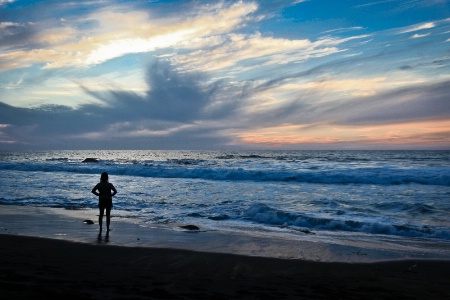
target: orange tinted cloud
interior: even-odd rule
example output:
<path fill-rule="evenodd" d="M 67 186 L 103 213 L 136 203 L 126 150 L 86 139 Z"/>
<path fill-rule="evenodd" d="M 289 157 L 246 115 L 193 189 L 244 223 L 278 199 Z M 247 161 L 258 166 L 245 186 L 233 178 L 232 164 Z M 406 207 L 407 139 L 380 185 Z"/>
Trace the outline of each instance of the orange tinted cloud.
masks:
<path fill-rule="evenodd" d="M 324 124 L 320 124 L 315 126 L 297 125 L 284 125 L 257 129 L 236 134 L 238 143 L 267 146 L 289 146 L 296 145 L 300 146 L 310 144 L 327 144 L 331 146 L 334 144 L 340 144 L 381 145 L 389 146 L 404 145 L 421 145 L 425 146 L 431 143 L 435 145 L 450 145 L 450 120 L 441 120 L 437 121 L 431 121 L 397 124 L 386 124 L 375 126 L 340 126 Z"/>

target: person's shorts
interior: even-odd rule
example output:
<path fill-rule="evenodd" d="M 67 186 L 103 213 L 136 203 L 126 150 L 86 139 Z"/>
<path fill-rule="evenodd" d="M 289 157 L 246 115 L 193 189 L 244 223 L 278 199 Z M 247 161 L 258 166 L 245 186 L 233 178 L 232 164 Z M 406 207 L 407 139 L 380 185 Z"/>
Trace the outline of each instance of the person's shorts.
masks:
<path fill-rule="evenodd" d="M 100 198 L 99 201 L 99 209 L 103 210 L 103 209 L 107 208 L 105 209 L 111 209 L 113 206 L 112 202 L 112 198 Z"/>

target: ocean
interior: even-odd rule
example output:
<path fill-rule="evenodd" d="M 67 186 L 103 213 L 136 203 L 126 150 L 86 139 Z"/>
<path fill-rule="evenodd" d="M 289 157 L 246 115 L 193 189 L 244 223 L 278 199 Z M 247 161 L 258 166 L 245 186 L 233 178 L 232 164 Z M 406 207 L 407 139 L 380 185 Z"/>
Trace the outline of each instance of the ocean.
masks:
<path fill-rule="evenodd" d="M 139 151 L 0 151 L 0 205 L 38 206 L 72 210 L 92 210 L 97 208 L 97 198 L 90 192 L 105 170 L 119 193 L 113 199 L 112 225 L 116 221 L 152 226 L 175 228 L 180 225 L 193 224 L 206 231 L 212 230 L 295 240 L 300 239 L 338 243 L 369 240 L 387 244 L 407 244 L 413 247 L 427 245 L 450 245 L 450 151 Z M 97 158 L 98 162 L 83 163 L 85 158 Z"/>

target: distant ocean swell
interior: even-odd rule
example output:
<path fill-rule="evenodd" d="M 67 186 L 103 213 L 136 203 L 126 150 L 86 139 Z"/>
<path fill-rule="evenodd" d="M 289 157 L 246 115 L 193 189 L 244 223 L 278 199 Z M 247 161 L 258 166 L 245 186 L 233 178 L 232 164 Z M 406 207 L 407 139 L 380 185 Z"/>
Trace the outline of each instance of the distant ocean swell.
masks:
<path fill-rule="evenodd" d="M 386 222 L 378 218 L 374 218 L 372 222 L 365 219 L 360 221 L 353 219 L 349 220 L 344 218 L 341 219 L 335 216 L 331 217 L 320 217 L 317 215 L 311 215 L 299 213 L 286 212 L 272 208 L 264 204 L 258 203 L 254 203 L 245 213 L 245 217 L 251 220 L 265 225 L 280 226 L 293 226 L 301 228 L 307 228 L 313 232 L 313 230 L 345 231 L 389 235 L 393 235 L 413 237 L 424 237 L 431 238 L 450 239 L 450 230 L 446 227 L 435 227 L 423 225 L 414 225 L 392 220 L 386 220 Z"/>
<path fill-rule="evenodd" d="M 308 166 L 303 169 L 299 168 L 293 170 L 278 168 L 253 168 L 227 167 L 211 165 L 197 161 L 180 161 L 121 163 L 111 162 L 91 163 L 87 164 L 68 162 L 64 159 L 56 159 L 51 161 L 41 162 L 4 162 L 0 163 L 0 170 L 30 171 L 39 172 L 66 172 L 84 174 L 98 174 L 107 170 L 111 175 L 122 176 L 120 175 L 159 178 L 176 178 L 237 181 L 264 181 L 333 184 L 365 184 L 388 185 L 414 184 L 448 186 L 450 185 L 450 171 L 448 167 L 442 167 L 434 166 L 426 168 L 410 168 L 406 169 L 386 167 L 349 167 L 333 169 L 325 169 Z"/>

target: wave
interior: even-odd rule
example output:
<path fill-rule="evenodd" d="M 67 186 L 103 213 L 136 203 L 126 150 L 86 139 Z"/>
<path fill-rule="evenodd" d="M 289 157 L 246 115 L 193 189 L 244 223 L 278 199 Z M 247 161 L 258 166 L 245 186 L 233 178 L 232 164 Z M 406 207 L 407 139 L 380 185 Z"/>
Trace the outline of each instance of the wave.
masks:
<path fill-rule="evenodd" d="M 426 204 L 422 203 L 404 203 L 396 201 L 391 202 L 387 202 L 377 203 L 372 206 L 378 210 L 384 212 L 388 211 L 393 213 L 400 212 L 405 212 L 412 216 L 417 215 L 429 215 L 433 214 L 438 213 L 437 209 L 431 205 Z"/>
<path fill-rule="evenodd" d="M 287 212 L 275 209 L 261 203 L 255 203 L 245 213 L 246 218 L 252 221 L 266 225 L 279 226 L 288 226 L 306 228 L 310 230 L 345 231 L 366 233 L 375 234 L 431 238 L 450 239 L 450 232 L 447 228 L 435 227 L 423 225 L 416 225 L 389 220 L 385 218 L 379 219 L 372 218 L 367 220 L 358 220 L 330 218 L 313 215 L 298 213 Z"/>
<path fill-rule="evenodd" d="M 251 168 L 222 165 L 208 161 L 188 159 L 178 160 L 142 162 L 128 162 L 102 161 L 97 164 L 65 161 L 65 159 L 54 159 L 43 162 L 22 162 L 18 163 L 8 162 L 0 162 L 0 170 L 34 171 L 49 172 L 64 172 L 86 174 L 99 174 L 105 170 L 113 176 L 122 176 L 120 175 L 159 178 L 176 178 L 239 181 L 260 181 L 332 184 L 364 184 L 387 185 L 416 184 L 450 186 L 450 173 L 448 167 L 408 168 L 408 169 L 385 167 L 353 167 L 333 169 L 328 169 L 318 166 L 300 169 L 285 169 L 259 165 Z"/>

